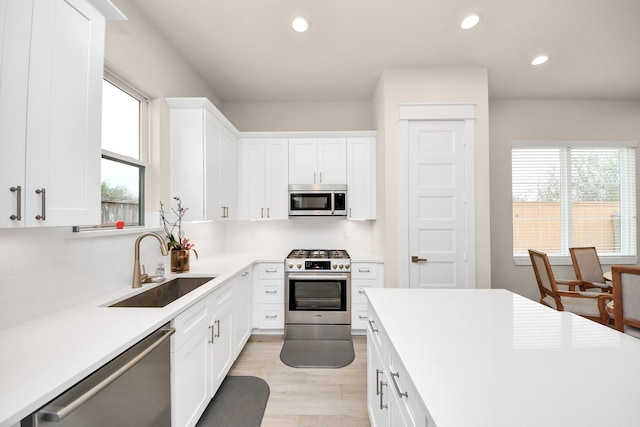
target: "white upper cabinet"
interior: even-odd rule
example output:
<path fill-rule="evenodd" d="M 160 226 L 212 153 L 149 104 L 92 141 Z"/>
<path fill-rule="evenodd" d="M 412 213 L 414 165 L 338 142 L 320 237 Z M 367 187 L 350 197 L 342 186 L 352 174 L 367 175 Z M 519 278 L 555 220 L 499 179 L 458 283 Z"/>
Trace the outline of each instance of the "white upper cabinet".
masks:
<path fill-rule="evenodd" d="M 373 137 L 356 137 L 347 139 L 347 170 L 348 218 L 355 220 L 371 220 L 376 219 L 376 139 Z"/>
<path fill-rule="evenodd" d="M 83 225 L 100 224 L 100 133 L 105 24 L 104 12 L 110 12 L 114 16 L 124 17 L 108 2 L 77 0 L 0 0 L 0 80 L 0 139 L 2 143 L 2 154 L 0 158 L 0 227 Z"/>
<path fill-rule="evenodd" d="M 281 138 L 248 138 L 241 140 L 239 146 L 239 204 L 239 219 L 288 219 L 288 205 L 287 201 L 288 195 L 288 146 L 287 139 Z"/>
<path fill-rule="evenodd" d="M 181 197 L 184 206 L 190 209 L 187 220 L 210 220 L 235 217 L 236 172 L 235 168 L 236 130 L 206 98 L 168 98 L 167 102 L 170 107 L 170 121 L 171 197 Z"/>
<path fill-rule="evenodd" d="M 346 138 L 295 138 L 289 140 L 289 184 L 345 184 L 347 179 L 347 149 Z"/>

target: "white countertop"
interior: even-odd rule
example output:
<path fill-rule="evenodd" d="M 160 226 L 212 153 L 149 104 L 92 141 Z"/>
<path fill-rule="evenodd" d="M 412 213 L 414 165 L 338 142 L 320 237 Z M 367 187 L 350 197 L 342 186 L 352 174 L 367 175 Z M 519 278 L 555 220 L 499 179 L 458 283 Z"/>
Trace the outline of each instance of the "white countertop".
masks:
<path fill-rule="evenodd" d="M 190 271 L 182 276 L 196 276 L 213 275 L 217 278 L 163 308 L 108 308 L 108 304 L 145 290 L 155 285 L 145 285 L 140 289 L 131 289 L 130 284 L 123 284 L 122 289 L 64 310 L 0 331 L 0 427 L 10 426 L 39 408 L 64 391 L 152 332 L 171 320 L 211 291 L 255 262 L 283 262 L 285 254 L 225 254 L 192 262 Z"/>
<path fill-rule="evenodd" d="M 640 341 L 611 329 L 567 312 L 558 312 L 505 290 L 450 290 L 382 289 L 366 288 L 366 294 L 386 333 L 408 372 L 422 400 L 438 427 L 497 426 L 640 426 L 640 362 Z"/>

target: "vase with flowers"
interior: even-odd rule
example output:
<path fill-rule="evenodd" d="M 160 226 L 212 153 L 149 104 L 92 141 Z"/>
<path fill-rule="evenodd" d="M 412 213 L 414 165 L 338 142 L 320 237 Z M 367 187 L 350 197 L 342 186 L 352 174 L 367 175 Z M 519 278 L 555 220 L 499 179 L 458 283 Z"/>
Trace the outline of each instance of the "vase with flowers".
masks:
<path fill-rule="evenodd" d="M 160 217 L 162 221 L 165 232 L 169 240 L 167 244 L 167 248 L 170 252 L 171 258 L 171 272 L 185 272 L 190 270 L 190 261 L 189 259 L 190 251 L 193 251 L 198 260 L 198 253 L 194 248 L 195 244 L 185 237 L 182 227 L 182 219 L 188 210 L 188 208 L 183 208 L 180 197 L 173 197 L 177 204 L 176 208 L 169 207 L 175 217 L 175 221 L 172 221 L 166 216 L 170 213 L 165 211 L 163 203 L 160 200 Z"/>

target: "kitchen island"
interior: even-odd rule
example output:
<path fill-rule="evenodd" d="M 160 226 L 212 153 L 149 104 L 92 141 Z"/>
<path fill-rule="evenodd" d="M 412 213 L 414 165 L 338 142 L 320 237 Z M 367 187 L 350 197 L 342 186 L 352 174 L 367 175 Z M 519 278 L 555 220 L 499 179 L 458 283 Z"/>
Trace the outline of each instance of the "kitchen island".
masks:
<path fill-rule="evenodd" d="M 448 427 L 489 426 L 640 426 L 640 386 L 640 340 L 567 312 L 559 312 L 505 290 L 494 289 L 466 290 L 366 289 L 370 310 L 370 326 L 368 332 L 368 397 L 369 413 L 373 426 L 408 425 Z"/>

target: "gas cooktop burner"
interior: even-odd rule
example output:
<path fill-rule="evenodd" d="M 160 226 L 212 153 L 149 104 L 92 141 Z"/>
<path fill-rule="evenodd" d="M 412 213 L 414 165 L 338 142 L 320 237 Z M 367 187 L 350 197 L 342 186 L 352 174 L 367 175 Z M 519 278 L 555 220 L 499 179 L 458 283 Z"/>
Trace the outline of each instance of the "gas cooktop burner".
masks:
<path fill-rule="evenodd" d="M 313 259 L 349 259 L 350 257 L 346 250 L 320 250 L 298 249 L 290 252 L 287 258 L 292 259 L 306 259 L 304 258 Z"/>
<path fill-rule="evenodd" d="M 350 270 L 350 257 L 346 250 L 320 250 L 298 249 L 290 252 L 285 261 L 285 268 L 287 272 L 296 271 L 326 271 L 324 272 L 340 271 L 344 272 Z"/>

